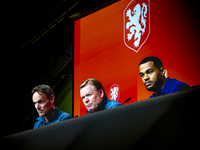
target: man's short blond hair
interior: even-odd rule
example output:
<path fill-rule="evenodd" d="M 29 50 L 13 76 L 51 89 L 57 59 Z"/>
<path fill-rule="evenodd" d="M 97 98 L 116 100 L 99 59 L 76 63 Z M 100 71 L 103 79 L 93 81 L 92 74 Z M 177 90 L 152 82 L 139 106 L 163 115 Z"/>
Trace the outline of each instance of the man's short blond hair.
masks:
<path fill-rule="evenodd" d="M 102 89 L 104 93 L 104 97 L 107 97 L 107 95 L 104 88 L 100 82 L 96 79 L 94 78 L 90 78 L 86 80 L 80 85 L 79 90 L 80 90 L 84 87 L 89 84 L 93 85 L 94 89 L 98 92 L 101 88 Z"/>

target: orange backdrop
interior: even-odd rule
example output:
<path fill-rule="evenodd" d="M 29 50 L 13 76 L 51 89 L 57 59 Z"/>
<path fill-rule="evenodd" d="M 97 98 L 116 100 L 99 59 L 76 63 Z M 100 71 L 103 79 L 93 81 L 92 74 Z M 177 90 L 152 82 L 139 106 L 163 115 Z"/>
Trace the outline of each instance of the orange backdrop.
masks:
<path fill-rule="evenodd" d="M 163 63 L 168 72 L 168 76 L 184 82 L 191 86 L 200 84 L 199 73 L 200 73 L 199 68 L 200 64 L 199 57 L 200 38 L 199 40 L 200 30 L 200 23 L 197 19 L 199 15 L 197 13 L 199 9 L 195 3 L 195 1 L 189 0 L 188 1 L 176 0 L 157 1 L 153 0 L 149 1 L 148 8 L 149 25 L 148 28 L 149 36 L 138 52 L 133 51 L 124 44 L 124 33 L 125 27 L 124 18 L 125 10 L 131 1 L 132 0 L 122 0 L 115 3 L 76 21 L 75 22 L 75 33 L 74 66 L 74 116 L 78 115 L 78 116 L 86 114 L 86 110 L 80 98 L 79 87 L 83 81 L 89 78 L 96 78 L 101 82 L 110 98 L 110 89 L 113 84 L 117 84 L 119 87 L 119 97 L 118 101 L 122 103 L 131 96 L 131 100 L 127 104 L 146 99 L 152 94 L 146 90 L 139 75 L 138 66 L 139 62 L 144 58 L 151 55 L 159 57 Z M 143 2 L 142 0 L 134 0 L 132 5 Z"/>

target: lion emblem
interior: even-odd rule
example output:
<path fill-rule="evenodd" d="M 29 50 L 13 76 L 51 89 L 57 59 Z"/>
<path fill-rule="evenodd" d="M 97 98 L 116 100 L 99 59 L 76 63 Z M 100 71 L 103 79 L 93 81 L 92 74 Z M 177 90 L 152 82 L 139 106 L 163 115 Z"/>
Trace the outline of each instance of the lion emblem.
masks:
<path fill-rule="evenodd" d="M 138 3 L 134 8 L 132 12 L 131 9 L 128 9 L 126 13 L 126 16 L 129 18 L 130 22 L 127 22 L 126 25 L 126 29 L 129 29 L 130 34 L 129 32 L 127 35 L 127 39 L 130 40 L 133 38 L 133 34 L 134 36 L 134 46 L 137 47 L 138 47 L 140 43 L 141 35 L 142 34 L 145 32 L 146 24 L 147 5 L 144 3 L 143 2 L 142 7 Z"/>
<path fill-rule="evenodd" d="M 127 47 L 135 51 L 136 52 L 138 52 L 147 39 L 150 33 L 150 9 L 150 0 L 138 0 L 136 4 L 135 0 L 132 0 L 127 6 L 124 11 L 123 13 L 124 19 L 124 42 Z"/>

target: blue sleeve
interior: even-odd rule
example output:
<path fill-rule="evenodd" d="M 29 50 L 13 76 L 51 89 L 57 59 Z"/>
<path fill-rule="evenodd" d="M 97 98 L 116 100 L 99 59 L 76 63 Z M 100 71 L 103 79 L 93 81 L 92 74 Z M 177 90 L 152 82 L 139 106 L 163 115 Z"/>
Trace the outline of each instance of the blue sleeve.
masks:
<path fill-rule="evenodd" d="M 38 121 L 34 123 L 34 125 L 33 129 L 38 128 L 39 124 L 39 121 Z"/>
<path fill-rule="evenodd" d="M 117 107 L 122 105 L 122 104 L 116 101 L 113 101 L 111 105 L 110 104 L 110 108 L 112 108 Z"/>
<path fill-rule="evenodd" d="M 64 114 L 63 114 L 60 120 L 61 121 L 66 120 L 72 118 L 70 114 L 66 113 Z"/>
<path fill-rule="evenodd" d="M 188 85 L 182 82 L 179 81 L 177 82 L 171 86 L 171 87 L 168 92 L 168 94 L 171 93 L 180 91 L 185 90 L 190 88 Z"/>

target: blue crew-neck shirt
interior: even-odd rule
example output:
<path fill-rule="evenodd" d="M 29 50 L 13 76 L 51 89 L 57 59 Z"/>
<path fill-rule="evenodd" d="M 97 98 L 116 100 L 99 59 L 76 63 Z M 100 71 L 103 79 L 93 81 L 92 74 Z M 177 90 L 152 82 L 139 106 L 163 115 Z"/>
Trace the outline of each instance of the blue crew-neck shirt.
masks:
<path fill-rule="evenodd" d="M 110 100 L 106 98 L 108 97 L 105 97 L 102 101 L 97 107 L 97 111 L 104 110 L 116 107 L 123 105 L 122 104 L 114 100 Z M 89 111 L 87 111 L 88 114 L 89 112 L 89 114 L 93 112 Z"/>
<path fill-rule="evenodd" d="M 188 85 L 183 82 L 179 81 L 175 79 L 170 79 L 169 76 L 166 80 L 165 84 L 163 88 L 157 92 L 157 95 L 154 94 L 149 97 L 152 98 L 158 96 L 164 95 L 176 92 L 188 89 L 190 88 Z"/>
<path fill-rule="evenodd" d="M 39 117 L 35 119 L 39 121 L 35 122 L 33 129 L 45 126 L 51 124 L 65 120 L 72 118 L 71 115 L 65 112 L 61 111 L 56 107 L 54 110 L 54 114 L 50 116 L 49 120 L 48 121 L 47 123 L 44 118 L 44 117 L 39 116 Z"/>

